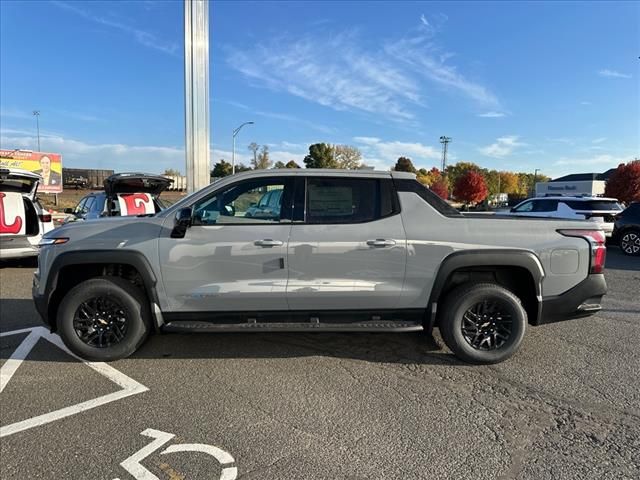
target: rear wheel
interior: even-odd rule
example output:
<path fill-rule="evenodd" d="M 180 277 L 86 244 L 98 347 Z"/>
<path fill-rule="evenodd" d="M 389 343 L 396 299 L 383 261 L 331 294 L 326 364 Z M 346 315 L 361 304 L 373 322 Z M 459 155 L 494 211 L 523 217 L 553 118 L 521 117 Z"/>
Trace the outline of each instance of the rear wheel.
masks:
<path fill-rule="evenodd" d="M 84 359 L 95 361 L 110 361 L 128 357 L 137 349 L 147 336 L 150 329 L 150 317 L 146 296 L 136 287 L 129 282 L 117 277 L 100 277 L 85 281 L 70 290 L 61 302 L 57 315 L 58 331 L 66 346 L 75 354 Z"/>
<path fill-rule="evenodd" d="M 443 305 L 439 324 L 440 332 L 445 343 L 460 359 L 471 363 L 482 364 L 498 363 L 507 359 L 517 351 L 523 339 L 527 322 L 527 315 L 518 297 L 502 286 L 490 282 L 480 284 L 467 284 L 457 287 L 448 294 Z"/>
<path fill-rule="evenodd" d="M 640 255 L 640 230 L 631 229 L 623 232 L 620 237 L 620 248 L 626 255 L 630 255 L 635 256 Z"/>

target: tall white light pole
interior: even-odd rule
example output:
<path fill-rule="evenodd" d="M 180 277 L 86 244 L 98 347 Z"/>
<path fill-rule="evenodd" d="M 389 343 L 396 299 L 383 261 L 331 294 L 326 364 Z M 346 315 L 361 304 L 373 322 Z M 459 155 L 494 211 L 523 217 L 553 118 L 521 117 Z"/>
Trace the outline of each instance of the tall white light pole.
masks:
<path fill-rule="evenodd" d="M 190 193 L 204 187 L 210 183 L 210 132 L 209 123 L 210 119 L 209 104 L 209 45 L 208 0 L 184 0 L 185 68 L 185 136 L 187 191 Z"/>
<path fill-rule="evenodd" d="M 40 111 L 39 110 L 35 110 L 34 109 L 33 114 L 36 118 L 37 130 L 37 144 L 38 150 L 36 151 L 40 152 L 41 151 L 40 144 L 39 122 Z"/>
<path fill-rule="evenodd" d="M 235 129 L 233 130 L 232 137 L 232 174 L 235 174 L 235 147 L 236 137 L 240 130 L 246 125 L 254 124 L 253 120 L 242 124 Z"/>

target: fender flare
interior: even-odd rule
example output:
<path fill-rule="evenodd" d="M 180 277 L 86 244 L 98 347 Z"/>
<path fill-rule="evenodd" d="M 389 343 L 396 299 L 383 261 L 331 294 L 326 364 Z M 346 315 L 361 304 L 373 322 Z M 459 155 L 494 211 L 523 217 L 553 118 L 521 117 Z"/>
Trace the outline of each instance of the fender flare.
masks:
<path fill-rule="evenodd" d="M 159 305 L 158 297 L 156 288 L 157 282 L 156 276 L 147 258 L 140 252 L 128 250 L 82 250 L 84 251 L 62 253 L 55 258 L 50 268 L 45 289 L 45 296 L 48 305 L 54 291 L 56 290 L 60 271 L 65 267 L 76 265 L 91 264 L 125 264 L 133 266 L 139 273 L 142 279 L 145 291 L 151 303 L 149 306 L 152 316 L 156 318 L 156 330 L 158 326 L 157 312 L 154 311 L 153 304 Z M 49 322 L 53 327 L 53 323 L 50 318 Z"/>
<path fill-rule="evenodd" d="M 543 267 L 538 257 L 531 251 L 515 249 L 482 249 L 480 250 L 467 250 L 454 252 L 443 259 L 435 277 L 429 301 L 428 318 L 428 331 L 431 332 L 435 323 L 438 303 L 447 280 L 453 272 L 462 268 L 472 267 L 493 266 L 518 267 L 527 270 L 534 280 L 538 317 L 541 313 L 542 295 L 542 282 L 545 276 Z M 540 319 L 536 318 L 530 320 L 537 324 Z"/>

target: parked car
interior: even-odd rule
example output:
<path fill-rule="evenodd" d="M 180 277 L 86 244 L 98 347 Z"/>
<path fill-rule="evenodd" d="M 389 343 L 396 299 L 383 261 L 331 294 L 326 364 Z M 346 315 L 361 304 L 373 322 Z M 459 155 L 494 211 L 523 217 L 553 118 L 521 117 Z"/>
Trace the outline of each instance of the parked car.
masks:
<path fill-rule="evenodd" d="M 43 178 L 39 175 L 29 171 L 12 168 L 0 168 L 0 260 L 36 256 L 39 252 L 38 245 L 44 233 L 51 231 L 54 227 L 51 216 L 42 206 L 36 197 L 38 184 Z"/>
<path fill-rule="evenodd" d="M 640 255 L 640 202 L 636 202 L 631 204 L 622 212 L 618 215 L 616 219 L 612 238 L 612 242 L 619 245 L 624 254 L 637 256 Z"/>
<path fill-rule="evenodd" d="M 118 173 L 110 176 L 104 180 L 104 191 L 90 193 L 81 199 L 75 207 L 65 209 L 64 213 L 69 215 L 63 220 L 63 224 L 85 220 L 99 219 L 104 217 L 149 214 L 154 214 L 165 208 L 159 197 L 160 193 L 165 190 L 171 184 L 172 180 L 163 176 L 143 173 Z"/>
<path fill-rule="evenodd" d="M 260 218 L 279 218 L 280 215 L 283 189 L 275 189 L 267 192 L 262 195 L 257 203 L 252 203 L 246 211 L 245 217 Z"/>
<path fill-rule="evenodd" d="M 616 215 L 624 209 L 617 199 L 585 196 L 572 197 L 568 196 L 555 196 L 553 197 L 543 197 L 531 198 L 523 201 L 511 209 L 510 214 L 519 216 L 561 218 L 568 219 L 586 219 L 595 222 L 604 232 L 607 237 L 611 237 L 613 230 Z"/>
<path fill-rule="evenodd" d="M 53 332 L 57 331 L 71 351 L 86 359 L 107 361 L 130 356 L 152 332 L 201 332 L 330 331 L 409 332 L 438 327 L 446 344 L 461 360 L 477 363 L 496 363 L 509 357 L 518 349 L 528 325 L 539 325 L 598 313 L 606 287 L 603 271 L 606 251 L 604 234 L 594 222 L 508 217 L 465 217 L 417 181 L 413 173 L 395 172 L 284 169 L 251 171 L 227 177 L 189 196 L 151 217 L 115 218 L 66 225 L 44 236 L 32 292 L 37 310 Z M 240 207 L 273 190 L 283 190 L 279 215 L 252 219 Z"/>

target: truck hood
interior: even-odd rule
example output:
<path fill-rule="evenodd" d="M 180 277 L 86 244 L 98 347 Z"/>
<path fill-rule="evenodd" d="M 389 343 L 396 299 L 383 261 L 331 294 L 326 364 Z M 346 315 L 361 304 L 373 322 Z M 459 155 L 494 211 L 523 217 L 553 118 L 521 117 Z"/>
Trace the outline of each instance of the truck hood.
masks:
<path fill-rule="evenodd" d="M 108 196 L 120 193 L 149 193 L 153 195 L 159 195 L 162 191 L 166 190 L 173 181 L 172 179 L 160 175 L 141 173 L 119 173 L 110 176 L 103 181 L 105 192 Z"/>

